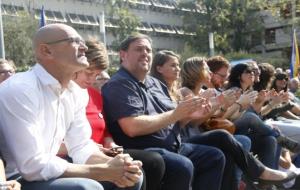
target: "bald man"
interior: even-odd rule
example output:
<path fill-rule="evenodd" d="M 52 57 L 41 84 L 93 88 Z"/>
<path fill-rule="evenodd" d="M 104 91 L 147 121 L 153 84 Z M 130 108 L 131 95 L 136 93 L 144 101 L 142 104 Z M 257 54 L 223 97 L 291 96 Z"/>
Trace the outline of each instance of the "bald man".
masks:
<path fill-rule="evenodd" d="M 87 67 L 88 63 L 85 54 L 87 48 L 83 39 L 73 28 L 62 24 L 52 24 L 39 29 L 34 38 L 33 45 L 37 63 L 30 71 L 17 74 L 1 84 L 0 91 L 0 135 L 1 151 L 7 163 L 7 174 L 9 178 L 21 177 L 22 190 L 44 190 L 48 189 L 63 190 L 76 190 L 129 189 L 136 190 L 140 189 L 142 178 L 140 167 L 143 164 L 139 161 L 134 161 L 128 154 L 120 154 L 114 158 L 106 156 L 90 139 L 91 129 L 85 115 L 85 109 L 88 99 L 87 94 L 74 83 L 71 79 L 75 72 Z M 56 155 L 63 140 L 73 163 L 69 163 Z"/>

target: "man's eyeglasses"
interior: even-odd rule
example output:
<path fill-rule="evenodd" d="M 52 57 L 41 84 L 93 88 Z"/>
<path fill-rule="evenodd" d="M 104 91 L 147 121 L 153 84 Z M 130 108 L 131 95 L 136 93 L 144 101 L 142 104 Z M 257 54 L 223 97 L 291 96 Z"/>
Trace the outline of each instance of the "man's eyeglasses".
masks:
<path fill-rule="evenodd" d="M 219 77 L 223 79 L 227 79 L 228 78 L 228 74 L 224 75 L 219 73 L 213 73 L 215 74 L 219 76 Z"/>
<path fill-rule="evenodd" d="M 71 37 L 67 38 L 54 41 L 48 42 L 46 42 L 46 44 L 51 45 L 63 42 L 67 42 L 72 43 L 74 42 L 78 45 L 85 45 L 85 41 L 82 39 L 78 37 Z"/>

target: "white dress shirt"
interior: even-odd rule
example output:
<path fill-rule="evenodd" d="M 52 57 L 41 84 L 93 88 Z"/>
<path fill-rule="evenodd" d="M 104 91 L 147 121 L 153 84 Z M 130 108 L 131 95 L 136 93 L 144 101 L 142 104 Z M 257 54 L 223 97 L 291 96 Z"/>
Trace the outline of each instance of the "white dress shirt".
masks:
<path fill-rule="evenodd" d="M 45 70 L 40 64 L 36 64 L 32 70 L 14 75 L 0 85 L 0 148 L 4 158 L 7 162 L 6 171 L 8 177 L 9 177 L 19 172 L 26 180 L 32 181 L 41 180 L 46 180 L 59 177 L 64 173 L 69 163 L 57 156 L 56 155 L 62 142 L 64 140 L 69 154 L 72 158 L 74 163 L 84 164 L 87 160 L 95 151 L 99 151 L 91 139 L 91 128 L 85 114 L 85 108 L 87 104 L 88 98 L 87 92 L 71 81 L 66 89 L 62 89 L 60 83 Z"/>

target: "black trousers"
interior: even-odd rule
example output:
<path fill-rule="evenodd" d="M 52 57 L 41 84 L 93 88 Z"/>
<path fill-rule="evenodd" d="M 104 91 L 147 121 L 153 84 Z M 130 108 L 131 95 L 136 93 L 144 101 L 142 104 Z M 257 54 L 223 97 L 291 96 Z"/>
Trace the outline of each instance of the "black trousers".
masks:
<path fill-rule="evenodd" d="M 143 165 L 142 168 L 144 171 L 144 179 L 143 183 L 142 190 L 160 190 L 162 182 L 165 172 L 165 165 L 164 161 L 162 157 L 159 153 L 142 150 L 134 149 L 125 149 L 124 152 L 130 154 L 130 155 L 134 160 L 138 160 L 142 161 Z"/>
<path fill-rule="evenodd" d="M 231 134 L 224 130 L 215 130 L 211 131 L 205 132 L 200 135 L 193 136 L 185 141 L 189 143 L 208 145 L 215 147 L 220 149 L 224 154 L 226 158 L 226 163 L 223 178 L 222 185 L 222 189 L 227 190 L 233 190 L 238 188 L 234 181 L 235 168 L 234 165 L 235 164 L 249 177 L 254 180 L 258 178 L 263 172 L 265 167 L 260 161 L 253 157 L 253 155 L 243 149 L 239 142 L 235 140 Z"/>

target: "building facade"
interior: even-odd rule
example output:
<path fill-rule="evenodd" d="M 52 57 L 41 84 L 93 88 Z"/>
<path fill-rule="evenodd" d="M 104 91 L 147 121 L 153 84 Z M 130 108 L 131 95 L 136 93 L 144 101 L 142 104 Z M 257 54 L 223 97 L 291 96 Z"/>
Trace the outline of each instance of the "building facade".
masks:
<path fill-rule="evenodd" d="M 111 0 L 2 0 L 2 16 L 18 16 L 18 13 L 24 11 L 31 13 L 35 19 L 40 19 L 40 12 L 43 5 L 44 7 L 47 23 L 54 22 L 58 22 L 65 23 L 72 26 L 77 29 L 80 34 L 85 38 L 91 36 L 103 41 L 103 35 L 100 31 L 101 25 L 105 27 L 105 41 L 109 50 L 115 38 L 112 31 L 118 27 L 115 23 L 116 17 L 110 19 L 106 5 Z M 124 7 L 128 8 L 130 12 L 134 14 L 141 22 L 138 28 L 139 32 L 147 34 L 153 38 L 153 48 L 157 50 L 164 49 L 169 49 L 178 52 L 183 50 L 185 42 L 184 37 L 188 35 L 196 35 L 194 34 L 185 32 L 183 28 L 183 15 L 189 12 L 204 14 L 198 10 L 193 10 L 179 6 L 177 0 L 122 0 Z M 278 4 L 278 8 L 275 11 L 265 10 L 260 13 L 263 21 L 265 29 L 262 34 L 256 34 L 251 37 L 253 47 L 251 51 L 255 53 L 261 53 L 271 55 L 279 55 L 284 54 L 288 55 L 291 47 L 291 34 L 292 28 L 300 30 L 299 25 L 300 17 L 300 0 L 291 0 L 290 3 Z M 298 39 L 300 39 L 300 31 L 298 33 Z M 109 54 L 116 54 L 112 50 Z"/>
<path fill-rule="evenodd" d="M 106 8 L 106 3 L 110 0 L 29 0 L 2 0 L 2 15 L 7 16 L 18 16 L 19 12 L 26 11 L 34 15 L 34 19 L 40 19 L 40 13 L 43 5 L 45 11 L 46 21 L 47 23 L 56 22 L 65 23 L 72 26 L 85 38 L 90 36 L 99 39 L 103 41 L 103 35 L 100 31 L 101 25 L 104 24 L 105 28 L 105 39 L 107 47 L 110 47 L 114 38 L 112 31 L 113 29 L 119 27 L 114 22 L 114 20 L 119 18 L 109 18 Z M 139 27 L 137 28 L 139 32 L 149 34 L 153 40 L 153 47 L 156 49 L 170 49 L 176 51 L 181 51 L 184 46 L 184 42 L 183 37 L 186 35 L 194 35 L 185 33 L 182 26 L 182 16 L 185 12 L 194 10 L 179 8 L 175 0 L 124 0 L 123 3 L 141 22 Z M 102 15 L 104 15 L 104 20 Z"/>
<path fill-rule="evenodd" d="M 292 37 L 292 33 L 295 28 L 297 34 L 297 38 L 300 39 L 300 0 L 291 0 L 284 3 L 277 3 L 275 7 L 271 10 L 265 10 L 261 12 L 261 17 L 263 21 L 264 29 L 264 33 L 253 37 L 252 44 L 253 42 L 253 47 L 252 51 L 256 53 L 261 53 L 265 54 L 269 56 L 275 55 L 284 56 L 289 56 L 291 53 Z"/>

